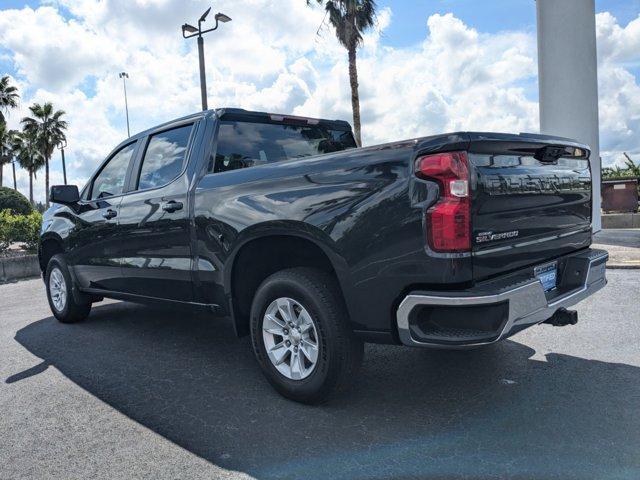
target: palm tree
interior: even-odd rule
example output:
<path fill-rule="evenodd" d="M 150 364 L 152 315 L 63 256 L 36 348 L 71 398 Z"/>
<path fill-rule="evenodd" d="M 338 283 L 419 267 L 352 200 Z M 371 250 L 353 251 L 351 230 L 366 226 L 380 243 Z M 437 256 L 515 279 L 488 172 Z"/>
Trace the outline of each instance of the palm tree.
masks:
<path fill-rule="evenodd" d="M 13 178 L 14 190 L 17 190 L 14 158 L 15 156 L 14 146 L 16 140 L 16 136 L 19 132 L 15 130 L 8 129 L 5 122 L 0 121 L 0 187 L 3 187 L 3 168 L 5 164 L 11 163 L 13 172 Z"/>
<path fill-rule="evenodd" d="M 18 103 L 19 95 L 16 87 L 11 85 L 9 76 L 5 75 L 0 78 L 0 121 L 5 121 L 4 113 L 8 113 L 9 110 L 17 107 Z"/>
<path fill-rule="evenodd" d="M 13 173 L 14 189 L 17 189 L 15 173 L 15 166 L 13 162 L 14 156 L 14 152 L 13 148 L 16 134 L 19 133 L 15 130 L 8 129 L 6 122 L 0 121 L 0 187 L 3 186 L 3 166 L 8 163 L 12 163 Z"/>
<path fill-rule="evenodd" d="M 349 74 L 353 115 L 354 131 L 358 146 L 362 146 L 361 135 L 360 105 L 358 88 L 357 57 L 356 53 L 363 40 L 362 34 L 368 29 L 374 26 L 376 19 L 376 0 L 315 0 L 319 4 L 324 4 L 331 25 L 335 28 L 335 32 L 339 42 L 348 50 Z M 308 6 L 312 0 L 307 0 Z"/>
<path fill-rule="evenodd" d="M 4 186 L 3 185 L 3 170 L 4 164 L 9 163 L 12 158 L 12 140 L 9 133 L 10 131 L 7 127 L 6 122 L 0 120 L 0 187 Z"/>
<path fill-rule="evenodd" d="M 628 170 L 630 176 L 636 177 L 640 177 L 640 164 L 636 164 L 629 156 L 626 152 L 624 152 L 626 169 Z"/>
<path fill-rule="evenodd" d="M 37 171 L 43 166 L 45 162 L 38 145 L 37 139 L 33 131 L 29 130 L 23 130 L 23 132 L 15 134 L 12 149 L 20 166 L 29 172 L 29 200 L 34 205 L 33 190 L 33 180 L 36 176 Z"/>
<path fill-rule="evenodd" d="M 61 110 L 54 110 L 53 106 L 49 101 L 41 105 L 36 103 L 29 108 L 34 117 L 26 117 L 21 120 L 25 130 L 33 133 L 39 150 L 44 160 L 45 170 L 46 207 L 49 208 L 49 162 L 56 146 L 65 139 L 64 131 L 67 127 L 67 122 L 60 118 L 66 113 Z"/>

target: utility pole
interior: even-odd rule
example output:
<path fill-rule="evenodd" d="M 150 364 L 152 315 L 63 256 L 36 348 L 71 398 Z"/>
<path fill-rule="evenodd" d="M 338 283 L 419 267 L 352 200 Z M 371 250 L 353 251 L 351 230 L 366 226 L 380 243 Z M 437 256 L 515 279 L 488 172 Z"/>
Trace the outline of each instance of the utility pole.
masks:
<path fill-rule="evenodd" d="M 16 172 L 15 165 L 16 161 L 15 159 L 10 163 L 12 164 L 13 182 L 14 186 L 14 190 L 18 191 L 17 190 Z"/>
<path fill-rule="evenodd" d="M 203 14 L 198 21 L 198 28 L 186 23 L 182 25 L 182 30 L 183 38 L 191 38 L 195 36 L 198 37 L 197 41 L 198 47 L 200 79 L 201 95 L 202 109 L 203 111 L 208 109 L 207 93 L 205 67 L 203 34 L 216 30 L 218 27 L 220 22 L 225 23 L 231 21 L 231 18 L 222 13 L 216 13 L 215 18 L 216 23 L 213 28 L 203 31 L 201 25 L 206 19 L 211 10 L 210 6 Z"/>
<path fill-rule="evenodd" d="M 127 132 L 129 138 L 130 136 L 130 129 L 129 120 L 128 105 L 127 94 L 126 85 L 126 81 L 129 77 L 128 73 L 124 72 L 120 72 L 119 76 L 123 81 L 124 96 L 125 102 L 126 119 L 127 127 Z"/>
<path fill-rule="evenodd" d="M 61 151 L 61 155 L 63 172 L 64 185 L 67 185 L 66 163 L 65 160 L 65 153 L 64 149 L 67 147 L 66 139 L 58 145 Z"/>

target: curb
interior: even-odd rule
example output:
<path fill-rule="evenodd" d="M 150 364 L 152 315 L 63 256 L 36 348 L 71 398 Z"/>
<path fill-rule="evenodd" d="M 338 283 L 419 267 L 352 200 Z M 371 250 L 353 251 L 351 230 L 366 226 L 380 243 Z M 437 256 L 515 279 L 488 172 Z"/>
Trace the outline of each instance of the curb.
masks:
<path fill-rule="evenodd" d="M 640 269 L 640 262 L 634 262 L 636 263 L 628 262 L 630 263 L 611 264 L 607 263 L 606 268 L 609 269 L 620 269 L 627 270 Z"/>
<path fill-rule="evenodd" d="M 611 213 L 611 214 L 602 214 L 602 229 L 627 229 L 640 228 L 640 213 Z"/>
<path fill-rule="evenodd" d="M 12 282 L 18 280 L 37 277 L 41 274 L 37 255 L 31 254 L 29 255 L 13 257 L 0 258 L 0 283 Z"/>

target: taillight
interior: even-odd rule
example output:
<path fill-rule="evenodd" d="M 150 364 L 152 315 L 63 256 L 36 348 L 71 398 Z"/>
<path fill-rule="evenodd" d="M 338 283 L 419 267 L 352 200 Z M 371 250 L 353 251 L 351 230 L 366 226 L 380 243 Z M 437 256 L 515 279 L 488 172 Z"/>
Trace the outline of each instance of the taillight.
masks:
<path fill-rule="evenodd" d="M 469 175 L 468 160 L 466 152 L 446 152 L 421 157 L 416 160 L 416 175 L 421 178 L 438 181 L 440 188 L 440 197 L 437 203 L 427 211 L 427 237 L 430 248 L 438 252 L 462 252 L 471 250 L 471 219 L 469 189 Z"/>

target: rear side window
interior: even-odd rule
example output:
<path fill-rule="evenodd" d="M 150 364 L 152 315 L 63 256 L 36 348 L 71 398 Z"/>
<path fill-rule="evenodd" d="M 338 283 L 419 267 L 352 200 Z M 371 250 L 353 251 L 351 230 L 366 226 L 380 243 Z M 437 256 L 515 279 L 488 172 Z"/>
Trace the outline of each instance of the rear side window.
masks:
<path fill-rule="evenodd" d="M 126 173 L 133 154 L 135 150 L 135 142 L 122 148 L 111 158 L 96 177 L 93 182 L 91 193 L 91 200 L 121 194 L 123 190 Z"/>
<path fill-rule="evenodd" d="M 185 126 L 162 132 L 151 136 L 142 162 L 137 188 L 141 190 L 159 187 L 167 184 L 177 177 L 182 171 L 184 164 L 188 143 L 193 125 Z"/>
<path fill-rule="evenodd" d="M 297 158 L 345 150 L 357 147 L 351 131 L 332 129 L 325 125 L 297 125 L 232 121 L 227 121 L 220 124 L 215 162 L 214 167 L 214 172 L 220 172 L 253 166 L 293 158 Z"/>

